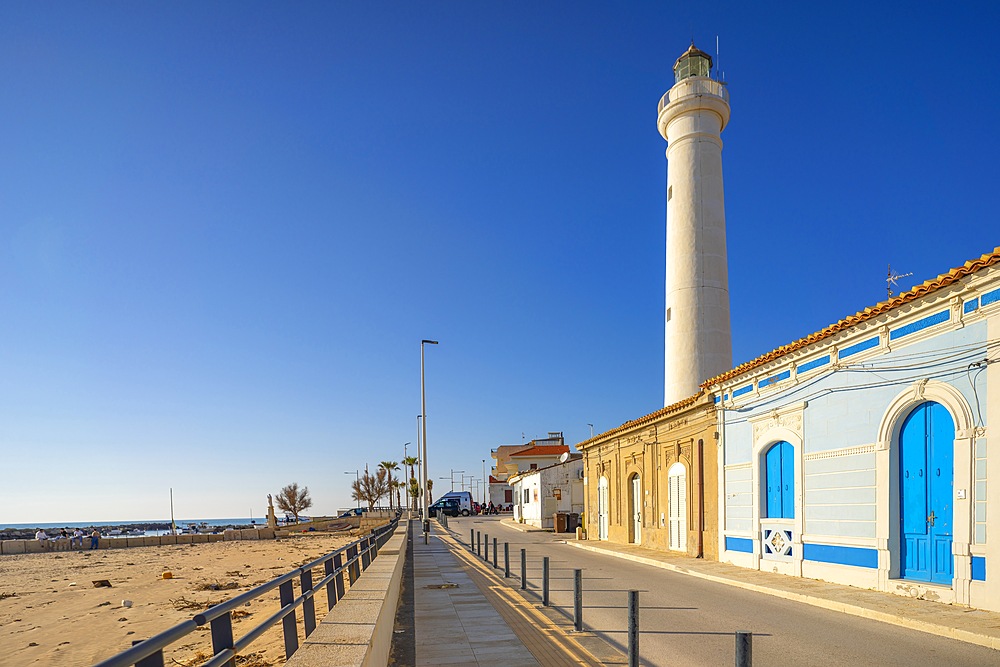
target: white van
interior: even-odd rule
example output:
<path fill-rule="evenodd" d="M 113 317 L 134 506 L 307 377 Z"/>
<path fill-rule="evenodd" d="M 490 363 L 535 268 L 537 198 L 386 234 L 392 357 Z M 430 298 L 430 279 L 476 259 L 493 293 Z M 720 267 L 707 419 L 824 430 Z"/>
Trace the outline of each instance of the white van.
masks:
<path fill-rule="evenodd" d="M 459 507 L 463 516 L 470 516 L 473 512 L 473 500 L 471 492 L 467 491 L 451 491 L 440 498 L 438 502 L 442 500 L 451 498 L 459 500 Z"/>

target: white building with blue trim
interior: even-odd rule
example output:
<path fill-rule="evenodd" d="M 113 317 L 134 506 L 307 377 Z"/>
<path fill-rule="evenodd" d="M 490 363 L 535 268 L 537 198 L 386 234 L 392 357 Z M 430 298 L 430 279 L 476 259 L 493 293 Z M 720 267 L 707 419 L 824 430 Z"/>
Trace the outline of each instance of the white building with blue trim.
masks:
<path fill-rule="evenodd" d="M 709 380 L 702 386 L 715 394 L 720 433 L 719 498 L 719 560 L 742 566 L 1000 611 L 1000 436 L 988 426 L 1000 421 L 1000 247 L 920 286 Z"/>

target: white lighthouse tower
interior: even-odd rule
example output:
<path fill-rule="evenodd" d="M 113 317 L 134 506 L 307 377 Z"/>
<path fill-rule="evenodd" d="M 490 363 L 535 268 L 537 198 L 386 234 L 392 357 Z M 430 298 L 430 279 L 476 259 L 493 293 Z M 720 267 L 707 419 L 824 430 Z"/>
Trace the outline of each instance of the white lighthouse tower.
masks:
<path fill-rule="evenodd" d="M 725 84 L 711 78 L 712 58 L 692 45 L 674 64 L 675 83 L 659 102 L 657 129 L 668 143 L 666 154 L 668 162 L 666 230 L 665 374 L 664 401 L 665 406 L 697 393 L 700 383 L 731 368 L 732 357 L 722 165 L 722 142 L 720 136 L 729 119 L 730 109 Z"/>

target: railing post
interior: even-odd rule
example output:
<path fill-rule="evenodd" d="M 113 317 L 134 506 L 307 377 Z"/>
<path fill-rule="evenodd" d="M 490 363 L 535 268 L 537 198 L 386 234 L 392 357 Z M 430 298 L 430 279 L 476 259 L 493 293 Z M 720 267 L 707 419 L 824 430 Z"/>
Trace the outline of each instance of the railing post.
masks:
<path fill-rule="evenodd" d="M 361 567 L 362 571 L 366 570 L 370 564 L 371 560 L 370 549 L 370 536 L 362 538 L 360 547 L 361 551 Z"/>
<path fill-rule="evenodd" d="M 526 562 L 526 549 L 522 548 L 520 551 L 521 555 L 521 590 L 527 590 L 527 582 L 526 575 L 527 571 Z"/>
<path fill-rule="evenodd" d="M 298 648 L 298 644 L 295 613 L 292 609 L 282 620 L 284 640 L 285 654 L 286 659 L 290 658 Z M 280 603 L 283 608 L 292 604 L 294 600 L 293 584 L 291 579 L 279 585 Z"/>
<path fill-rule="evenodd" d="M 303 608 L 304 632 L 307 638 L 316 628 L 315 600 L 313 595 L 308 595 L 303 601 L 302 610 Z M 312 591 L 313 587 L 312 576 L 312 570 L 304 570 L 300 576 L 300 584 L 301 592 L 304 596 L 307 591 Z"/>
<path fill-rule="evenodd" d="M 493 568 L 496 569 L 497 567 L 497 545 L 498 541 L 495 536 L 493 539 Z"/>
<path fill-rule="evenodd" d="M 752 667 L 752 632 L 743 631 L 739 631 L 735 633 L 736 648 L 735 657 L 735 663 L 736 667 Z"/>
<path fill-rule="evenodd" d="M 543 606 L 549 606 L 549 570 L 550 572 L 549 563 L 549 557 L 545 556 L 543 559 Z"/>
<path fill-rule="evenodd" d="M 336 589 L 336 577 L 331 577 L 326 586 L 328 605 L 328 610 L 332 609 L 338 599 Z M 335 570 L 332 557 L 324 561 L 324 578 L 334 574 Z"/>
<path fill-rule="evenodd" d="M 358 553 L 358 547 L 357 542 L 348 547 L 347 552 L 348 561 L 350 561 L 350 565 L 348 566 L 349 584 L 353 587 L 359 575 L 359 567 L 356 560 Z"/>
<path fill-rule="evenodd" d="M 234 646 L 234 641 L 232 627 L 232 616 L 230 611 L 210 621 L 210 625 L 211 631 L 213 654 L 217 654 L 226 649 L 232 649 Z M 225 663 L 229 667 L 235 667 L 235 657 Z"/>
<path fill-rule="evenodd" d="M 380 545 L 380 539 L 378 535 L 371 537 L 372 554 L 369 560 L 370 563 L 378 557 L 378 552 Z"/>
<path fill-rule="evenodd" d="M 135 667 L 163 667 L 165 666 L 162 649 L 155 653 L 144 658 L 135 663 Z M 136 640 L 132 642 L 132 647 L 140 643 L 144 640 Z"/>
<path fill-rule="evenodd" d="M 639 641 L 639 591 L 632 590 L 628 592 L 628 663 L 629 667 L 639 667 L 638 657 L 639 653 L 638 643 Z"/>
<path fill-rule="evenodd" d="M 504 578 L 509 578 L 510 574 L 509 549 L 509 543 L 505 542 L 504 545 Z"/>
<path fill-rule="evenodd" d="M 582 618 L 582 569 L 574 569 L 574 627 L 577 632 L 582 632 L 583 623 Z"/>
<path fill-rule="evenodd" d="M 343 598 L 345 591 L 345 583 L 343 565 L 343 553 L 337 553 L 333 559 L 334 570 L 338 572 L 335 579 L 336 587 L 336 600 L 338 601 Z"/>

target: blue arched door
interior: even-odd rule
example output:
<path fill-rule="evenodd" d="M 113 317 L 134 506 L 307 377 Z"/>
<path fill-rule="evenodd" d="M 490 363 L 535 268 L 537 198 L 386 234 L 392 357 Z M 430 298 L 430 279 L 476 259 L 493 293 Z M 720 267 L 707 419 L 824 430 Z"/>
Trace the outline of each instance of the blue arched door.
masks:
<path fill-rule="evenodd" d="M 900 434 L 900 558 L 902 578 L 951 585 L 953 577 L 952 539 L 953 535 L 953 483 L 955 426 L 952 417 L 942 405 L 934 402 L 924 402 L 912 411 L 903 422 Z"/>
<path fill-rule="evenodd" d="M 794 448 L 790 443 L 782 441 L 770 446 L 765 455 L 765 485 L 766 491 L 764 516 L 768 518 L 781 518 L 790 519 L 795 517 L 794 488 Z"/>

